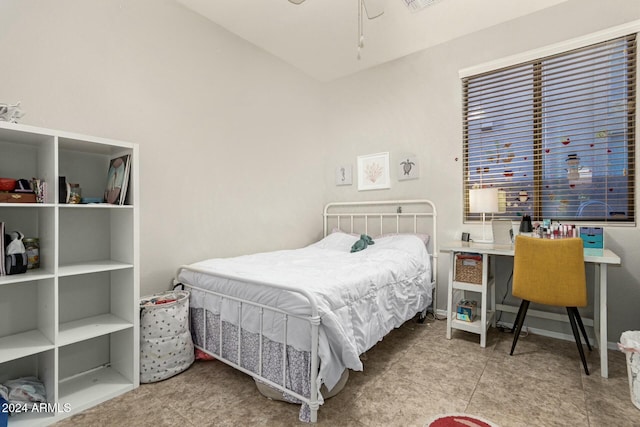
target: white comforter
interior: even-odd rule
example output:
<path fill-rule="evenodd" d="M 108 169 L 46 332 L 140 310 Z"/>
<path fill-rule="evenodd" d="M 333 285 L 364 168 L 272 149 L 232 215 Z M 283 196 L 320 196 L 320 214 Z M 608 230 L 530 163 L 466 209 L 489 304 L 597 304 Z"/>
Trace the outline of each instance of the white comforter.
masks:
<path fill-rule="evenodd" d="M 252 280 L 303 288 L 313 293 L 317 302 L 321 321 L 319 343 L 320 368 L 319 379 L 330 389 L 336 384 L 344 368 L 361 371 L 363 367 L 358 355 L 369 349 L 387 333 L 427 307 L 431 302 L 432 288 L 429 256 L 422 240 L 414 235 L 397 235 L 376 239 L 375 244 L 360 252 L 350 253 L 350 248 L 358 237 L 338 232 L 330 235 L 318 242 L 302 249 L 261 253 L 232 258 L 212 259 L 196 263 L 190 266 L 209 271 L 212 275 L 182 269 L 177 279 L 188 284 L 276 307 L 295 314 L 306 315 L 310 314 L 309 303 L 301 294 L 215 277 L 215 272 Z M 195 308 L 204 308 L 221 315 L 224 320 L 237 324 L 238 314 L 237 306 L 228 301 L 221 303 L 218 297 L 193 290 L 190 305 Z M 308 352 L 310 348 L 309 322 L 290 318 L 287 333 L 287 344 Z M 264 315 L 263 334 L 275 341 L 283 342 L 283 316 Z M 255 333 L 260 332 L 260 321 L 257 311 L 243 307 L 242 328 Z"/>

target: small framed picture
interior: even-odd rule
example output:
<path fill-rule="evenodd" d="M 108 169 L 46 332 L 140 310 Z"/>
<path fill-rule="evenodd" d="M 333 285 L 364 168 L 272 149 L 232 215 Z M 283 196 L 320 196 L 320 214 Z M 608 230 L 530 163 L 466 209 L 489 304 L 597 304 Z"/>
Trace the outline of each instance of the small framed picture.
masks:
<path fill-rule="evenodd" d="M 352 185 L 352 165 L 342 165 L 337 167 L 335 171 L 335 182 L 337 186 L 341 186 Z"/>
<path fill-rule="evenodd" d="M 358 177 L 358 191 L 374 190 L 379 189 L 386 189 L 390 188 L 389 159 L 389 153 L 387 152 L 373 154 L 360 156 L 357 157 Z"/>
<path fill-rule="evenodd" d="M 104 194 L 104 199 L 107 203 L 119 205 L 124 205 L 129 180 L 130 164 L 130 155 L 127 154 L 113 159 L 111 160 L 107 176 L 107 182 Z"/>
<path fill-rule="evenodd" d="M 408 156 L 401 157 L 397 163 L 398 167 L 398 180 L 401 181 L 405 180 L 418 179 L 420 175 L 418 160 L 416 156 L 412 155 L 406 155 Z"/>

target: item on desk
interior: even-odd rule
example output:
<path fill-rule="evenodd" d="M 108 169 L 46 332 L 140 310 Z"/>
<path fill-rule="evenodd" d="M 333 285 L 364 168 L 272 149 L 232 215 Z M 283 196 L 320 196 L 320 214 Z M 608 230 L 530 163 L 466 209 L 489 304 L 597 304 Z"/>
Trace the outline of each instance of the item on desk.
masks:
<path fill-rule="evenodd" d="M 511 245 L 513 242 L 513 225 L 511 219 L 493 219 L 491 222 L 492 227 L 493 243 L 496 245 Z"/>
<path fill-rule="evenodd" d="M 567 238 L 578 237 L 578 231 L 575 225 L 571 224 L 561 224 L 557 223 L 555 224 L 551 224 L 548 228 L 544 229 L 544 232 L 538 237 L 543 237 L 553 239 Z"/>
<path fill-rule="evenodd" d="M 531 217 L 528 215 L 523 215 L 522 220 L 521 220 L 519 229 L 520 233 L 529 233 L 533 232 L 532 222 L 531 221 Z"/>
<path fill-rule="evenodd" d="M 604 249 L 604 233 L 602 227 L 580 227 L 580 236 L 583 240 L 583 244 L 584 248 L 591 248 Z"/>
<path fill-rule="evenodd" d="M 456 312 L 456 319 L 462 321 L 471 322 L 475 319 L 477 312 L 477 302 L 472 300 L 460 300 L 457 305 Z"/>

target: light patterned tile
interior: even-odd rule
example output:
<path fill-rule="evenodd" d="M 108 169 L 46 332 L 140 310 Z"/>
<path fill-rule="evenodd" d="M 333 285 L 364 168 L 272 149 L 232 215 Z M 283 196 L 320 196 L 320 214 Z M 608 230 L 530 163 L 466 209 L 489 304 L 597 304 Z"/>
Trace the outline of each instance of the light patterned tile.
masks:
<path fill-rule="evenodd" d="M 577 372 L 573 374 L 568 374 L 556 369 L 557 379 L 550 376 L 548 370 L 539 371 L 534 368 L 525 372 L 495 361 L 490 361 L 475 389 L 469 405 L 468 411 L 481 414 L 487 417 L 497 419 L 500 413 L 522 422 L 529 422 L 533 425 L 571 425 L 588 425 L 584 392 Z"/>
<path fill-rule="evenodd" d="M 317 426 L 423 426 L 427 420 L 444 413 L 467 413 L 485 418 L 503 427 L 576 425 L 593 427 L 604 426 L 640 426 L 640 411 L 631 404 L 624 354 L 614 351 L 609 352 L 609 379 L 600 378 L 598 351 L 586 352 L 592 375 L 584 375 L 575 343 L 533 335 L 520 338 L 514 356 L 509 356 L 512 334 L 490 329 L 487 348 L 480 348 L 478 335 L 456 331 L 452 340 L 445 339 L 446 322 L 429 320 L 421 325 L 410 321 L 394 331 L 363 356 L 364 372 L 350 372 L 350 379 L 343 391 L 320 407 Z M 261 396 L 250 377 L 220 362 L 197 361 L 186 371 L 165 381 L 143 385 L 137 389 L 60 422 L 60 426 L 91 425 L 101 426 L 122 425 L 161 426 L 167 425 L 198 426 L 233 426 L 240 425 L 277 426 L 304 426 L 298 419 L 299 405 L 273 401 Z"/>
<path fill-rule="evenodd" d="M 393 367 L 383 375 L 391 381 L 394 378 L 419 384 L 426 388 L 469 400 L 475 384 L 481 376 L 488 359 L 482 357 L 459 355 L 452 355 L 446 352 L 433 351 L 427 352 L 426 351 L 406 353 L 402 359 L 397 360 Z"/>
<path fill-rule="evenodd" d="M 634 406 L 631 400 L 631 393 L 629 387 L 626 358 L 623 353 L 608 351 L 609 367 L 609 378 L 601 378 L 598 368 L 597 373 L 589 376 L 583 375 L 583 381 L 587 402 L 587 409 L 590 422 L 592 426 L 608 425 L 627 426 L 635 426 L 640 425 L 640 410 Z"/>

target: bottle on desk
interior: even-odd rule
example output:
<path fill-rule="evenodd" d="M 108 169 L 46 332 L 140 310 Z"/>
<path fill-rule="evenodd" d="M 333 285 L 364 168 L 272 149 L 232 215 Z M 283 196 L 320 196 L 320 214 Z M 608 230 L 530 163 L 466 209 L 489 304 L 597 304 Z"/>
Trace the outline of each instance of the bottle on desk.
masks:
<path fill-rule="evenodd" d="M 553 239 L 579 237 L 578 229 L 575 225 L 571 224 L 563 224 L 555 223 L 557 224 L 548 223 L 548 225 L 543 227 L 543 226 L 538 227 L 537 233 L 537 237 Z"/>

